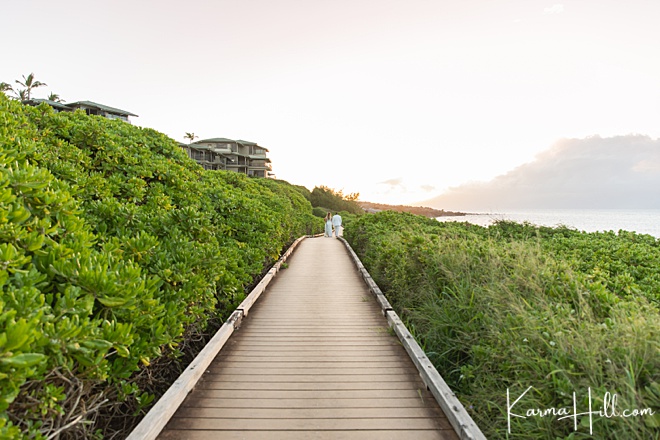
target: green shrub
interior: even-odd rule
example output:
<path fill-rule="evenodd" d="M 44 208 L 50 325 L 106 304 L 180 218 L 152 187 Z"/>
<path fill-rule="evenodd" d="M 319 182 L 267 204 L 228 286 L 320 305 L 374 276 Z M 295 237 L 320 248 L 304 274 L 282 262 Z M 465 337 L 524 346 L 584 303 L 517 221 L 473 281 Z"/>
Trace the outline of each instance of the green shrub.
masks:
<path fill-rule="evenodd" d="M 314 207 L 312 211 L 313 215 L 320 218 L 325 218 L 325 217 L 329 211 L 321 207 Z"/>

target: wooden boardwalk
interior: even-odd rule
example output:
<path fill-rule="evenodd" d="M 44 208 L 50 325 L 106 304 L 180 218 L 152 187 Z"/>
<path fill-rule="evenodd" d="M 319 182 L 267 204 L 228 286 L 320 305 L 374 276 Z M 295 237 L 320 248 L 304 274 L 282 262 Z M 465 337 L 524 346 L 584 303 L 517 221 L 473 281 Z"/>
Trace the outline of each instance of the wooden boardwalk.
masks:
<path fill-rule="evenodd" d="M 302 241 L 288 261 L 289 267 L 281 270 L 223 348 L 159 436 L 160 440 L 261 439 L 459 439 L 431 393 L 427 391 L 413 363 L 395 335 L 390 331 L 386 319 L 359 274 L 347 250 L 340 240 L 320 237 Z"/>

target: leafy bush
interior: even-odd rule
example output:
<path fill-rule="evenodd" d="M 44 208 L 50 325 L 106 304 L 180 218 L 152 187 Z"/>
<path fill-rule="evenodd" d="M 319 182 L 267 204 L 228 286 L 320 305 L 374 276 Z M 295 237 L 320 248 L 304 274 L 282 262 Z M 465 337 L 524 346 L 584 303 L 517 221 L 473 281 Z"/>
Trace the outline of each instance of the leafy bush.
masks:
<path fill-rule="evenodd" d="M 658 290 L 660 286 L 659 243 L 654 237 L 627 232 L 587 234 L 563 228 L 554 229 L 504 222 L 485 228 L 465 223 L 443 223 L 413 215 L 387 212 L 359 217 L 345 230 L 347 239 L 398 312 L 404 317 L 426 352 L 488 438 L 583 438 L 589 431 L 588 416 L 579 417 L 580 428 L 574 433 L 573 420 L 559 420 L 555 417 L 511 418 L 511 433 L 507 428 L 507 389 L 516 400 L 530 385 L 534 389 L 523 396 L 513 414 L 525 414 L 527 409 L 572 408 L 575 391 L 578 410 L 588 410 L 588 392 L 591 388 L 593 410 L 603 410 L 606 392 L 616 393 L 618 411 L 651 408 L 657 415 L 640 417 L 593 417 L 593 438 L 630 439 L 658 439 L 660 416 L 660 319 Z"/>
<path fill-rule="evenodd" d="M 299 191 L 303 196 L 307 200 L 311 202 L 311 194 L 310 190 L 303 186 L 299 185 L 293 185 L 293 188 Z"/>
<path fill-rule="evenodd" d="M 325 217 L 327 214 L 328 210 L 325 209 L 321 207 L 314 207 L 312 211 L 313 215 L 320 218 L 325 218 Z"/>
<path fill-rule="evenodd" d="M 327 211 L 335 212 L 344 211 L 354 214 L 362 214 L 364 212 L 357 202 L 358 194 L 354 194 L 344 195 L 342 191 L 336 191 L 330 188 L 323 186 L 313 188 L 309 198 L 309 200 L 313 207 L 320 207 Z"/>
<path fill-rule="evenodd" d="M 90 438 L 113 432 L 106 421 L 97 420 L 98 414 L 140 412 L 153 401 L 145 370 L 164 356 L 176 357 L 184 336 L 203 331 L 211 320 L 224 319 L 243 298 L 245 290 L 296 236 L 320 231 L 323 223 L 312 215 L 311 206 L 300 191 L 286 182 L 251 178 L 237 173 L 206 171 L 187 158 L 174 141 L 155 131 L 80 113 L 55 113 L 48 106 L 26 107 L 0 94 L 0 323 L 0 438 L 41 438 L 60 432 L 60 438 Z"/>

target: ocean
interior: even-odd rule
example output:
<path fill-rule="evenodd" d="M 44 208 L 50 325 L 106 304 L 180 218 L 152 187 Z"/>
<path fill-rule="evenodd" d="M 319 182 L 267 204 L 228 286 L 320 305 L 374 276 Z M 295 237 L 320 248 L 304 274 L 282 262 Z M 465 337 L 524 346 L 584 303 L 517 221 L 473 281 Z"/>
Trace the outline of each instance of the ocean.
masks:
<path fill-rule="evenodd" d="M 660 239 L 660 210 L 616 210 L 612 209 L 604 210 L 546 209 L 548 210 L 513 210 L 500 213 L 488 213 L 472 214 L 464 216 L 454 216 L 438 217 L 438 221 L 449 221 L 468 222 L 483 226 L 487 226 L 498 220 L 509 220 L 517 222 L 527 222 L 541 226 L 547 226 L 554 227 L 562 225 L 574 229 L 587 232 L 612 231 L 617 232 L 621 230 L 632 231 L 642 234 L 648 234 Z"/>

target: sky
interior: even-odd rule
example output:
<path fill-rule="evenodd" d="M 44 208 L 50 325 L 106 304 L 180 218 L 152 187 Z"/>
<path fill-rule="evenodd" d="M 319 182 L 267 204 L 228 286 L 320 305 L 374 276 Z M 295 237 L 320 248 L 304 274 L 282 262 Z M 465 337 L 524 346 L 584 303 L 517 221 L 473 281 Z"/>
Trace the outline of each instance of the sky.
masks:
<path fill-rule="evenodd" d="M 321 185 L 360 195 L 361 200 L 395 204 L 419 204 L 479 183 L 492 184 L 523 165 L 545 160 L 561 140 L 612 139 L 628 139 L 629 134 L 646 136 L 652 144 L 660 137 L 660 60 L 658 56 L 660 1 L 654 0 L 460 0 L 186 0 L 116 0 L 112 2 L 73 0 L 2 1 L 0 81 L 11 83 L 30 73 L 49 86 L 34 90 L 33 97 L 44 98 L 52 91 L 68 102 L 90 100 L 136 113 L 133 124 L 158 130 L 181 142 L 188 131 L 202 139 L 217 137 L 248 140 L 267 148 L 277 178 L 310 188 Z M 591 154 L 607 154 L 593 148 Z"/>
<path fill-rule="evenodd" d="M 651 209 L 660 209 L 660 140 L 640 135 L 629 135 L 605 138 L 594 136 L 582 139 L 563 139 L 557 142 L 549 149 L 541 153 L 532 161 L 521 165 L 506 173 L 486 182 L 471 182 L 454 187 L 423 203 L 428 206 L 447 207 L 451 210 L 486 213 L 509 212 L 522 209 L 626 209 L 630 210 Z"/>

